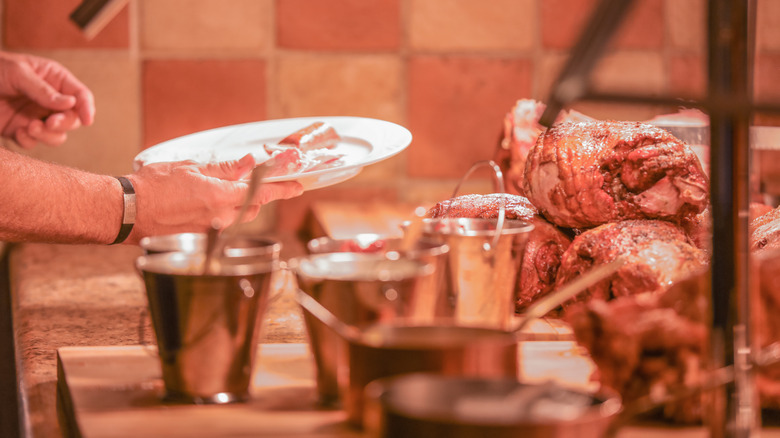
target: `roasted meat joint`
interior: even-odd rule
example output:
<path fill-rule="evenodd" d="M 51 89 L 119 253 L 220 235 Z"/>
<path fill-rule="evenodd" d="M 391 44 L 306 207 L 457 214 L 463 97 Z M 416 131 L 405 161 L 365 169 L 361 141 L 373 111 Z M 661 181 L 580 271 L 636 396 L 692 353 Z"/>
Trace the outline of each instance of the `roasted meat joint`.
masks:
<path fill-rule="evenodd" d="M 602 386 L 619 392 L 627 406 L 638 400 L 672 394 L 706 378 L 709 324 L 709 272 L 712 236 L 709 179 L 696 152 L 689 145 L 650 121 L 597 121 L 575 112 L 563 113 L 552 127 L 544 129 L 536 122 L 545 104 L 527 99 L 520 100 L 506 116 L 504 134 L 495 159 L 501 163 L 510 195 L 493 194 L 463 196 L 438 203 L 429 212 L 429 216 L 497 217 L 500 208 L 506 208 L 506 217 L 517 217 L 535 224 L 517 281 L 517 311 L 521 313 L 532 303 L 594 268 L 622 258 L 624 265 L 608 278 L 590 286 L 549 315 L 566 321 L 597 367 L 593 376 Z M 780 209 L 755 201 L 751 205 L 750 250 L 760 286 L 753 304 L 753 340 L 758 347 L 765 347 L 780 338 L 771 309 L 777 309 L 776 265 L 780 265 Z M 658 411 L 663 419 L 686 424 L 702 422 L 702 394 L 674 399 Z M 776 367 L 759 370 L 759 395 L 763 407 L 778 407 Z M 667 122 L 698 115 L 688 109 L 659 118 Z"/>

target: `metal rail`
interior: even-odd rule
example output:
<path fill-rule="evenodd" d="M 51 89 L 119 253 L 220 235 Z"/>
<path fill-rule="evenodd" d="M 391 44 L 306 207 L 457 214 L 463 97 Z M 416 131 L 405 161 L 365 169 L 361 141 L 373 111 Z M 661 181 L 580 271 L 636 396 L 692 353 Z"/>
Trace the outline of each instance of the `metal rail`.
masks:
<path fill-rule="evenodd" d="M 748 256 L 749 185 L 750 177 L 749 125 L 752 115 L 758 112 L 779 113 L 780 107 L 774 104 L 752 102 L 752 85 L 755 9 L 755 0 L 709 0 L 708 5 L 708 96 L 698 100 L 625 94 L 596 93 L 590 90 L 590 73 L 610 39 L 634 4 L 634 0 L 601 0 L 584 29 L 553 89 L 540 123 L 551 127 L 562 107 L 578 100 L 588 100 L 643 104 L 673 104 L 700 108 L 710 116 L 711 197 L 713 228 L 712 287 L 711 294 L 712 318 L 711 354 L 714 367 L 737 365 L 735 382 L 723 387 L 710 408 L 710 436 L 715 437 L 749 437 L 760 422 L 760 408 L 756 405 L 751 370 L 746 356 L 750 354 Z"/>

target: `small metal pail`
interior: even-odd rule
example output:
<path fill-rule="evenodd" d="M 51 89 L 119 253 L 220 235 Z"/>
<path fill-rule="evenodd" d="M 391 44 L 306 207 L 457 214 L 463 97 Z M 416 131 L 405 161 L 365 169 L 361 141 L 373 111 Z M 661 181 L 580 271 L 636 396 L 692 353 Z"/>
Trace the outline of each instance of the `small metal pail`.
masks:
<path fill-rule="evenodd" d="M 156 336 L 167 400 L 194 403 L 226 403 L 248 399 L 249 384 L 254 364 L 260 325 L 271 292 L 272 276 L 279 268 L 278 258 L 241 263 L 223 263 L 218 273 L 203 275 L 204 256 L 200 253 L 173 252 L 140 256 L 135 263 L 144 280 L 150 313 Z"/>
<path fill-rule="evenodd" d="M 424 292 L 417 284 L 431 275 L 433 270 L 430 265 L 418 260 L 404 258 L 390 259 L 381 254 L 339 253 L 323 253 L 288 260 L 288 267 L 295 273 L 299 288 L 347 324 L 361 325 L 379 321 L 410 319 L 417 313 Z M 304 308 L 303 314 L 315 363 L 318 394 L 322 404 L 333 404 L 339 402 L 338 374 L 346 368 L 346 346 L 345 341 Z"/>
<path fill-rule="evenodd" d="M 502 329 L 506 330 L 510 329 L 515 307 L 515 290 L 516 280 L 525 250 L 529 233 L 534 227 L 528 222 L 517 220 L 475 219 L 467 218 L 444 218 L 432 219 L 426 218 L 423 222 L 423 236 L 428 239 L 445 243 L 449 246 L 445 271 L 445 285 L 449 303 L 449 315 L 457 325 L 477 326 Z"/>

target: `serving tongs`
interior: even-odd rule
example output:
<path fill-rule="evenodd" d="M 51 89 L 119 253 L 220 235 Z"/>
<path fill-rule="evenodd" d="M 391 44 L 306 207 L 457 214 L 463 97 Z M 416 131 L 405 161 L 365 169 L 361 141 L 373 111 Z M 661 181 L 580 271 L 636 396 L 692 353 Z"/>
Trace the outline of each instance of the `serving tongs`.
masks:
<path fill-rule="evenodd" d="M 225 248 L 230 240 L 234 237 L 247 212 L 256 192 L 262 184 L 262 180 L 269 168 L 266 164 L 261 164 L 254 167 L 251 173 L 245 198 L 237 215 L 233 222 L 228 226 L 223 228 L 221 222 L 217 219 L 212 220 L 211 225 L 207 234 L 203 275 L 213 275 L 220 272 L 222 260 Z"/>

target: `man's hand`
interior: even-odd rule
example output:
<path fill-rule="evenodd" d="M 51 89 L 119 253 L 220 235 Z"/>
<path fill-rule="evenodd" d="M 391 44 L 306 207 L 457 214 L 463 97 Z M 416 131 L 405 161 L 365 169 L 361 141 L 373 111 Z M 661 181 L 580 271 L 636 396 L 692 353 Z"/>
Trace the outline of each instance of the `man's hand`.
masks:
<path fill-rule="evenodd" d="M 128 175 L 135 187 L 137 202 L 137 221 L 127 243 L 137 243 L 143 236 L 189 232 L 205 232 L 215 218 L 224 224 L 233 223 L 248 191 L 248 182 L 242 179 L 249 175 L 255 164 L 254 157 L 247 155 L 239 160 L 209 164 L 198 164 L 192 161 L 168 163 L 154 163 L 146 165 L 133 174 Z M 256 193 L 244 220 L 250 221 L 259 213 L 261 205 L 275 200 L 291 198 L 302 194 L 302 186 L 296 182 L 263 183 Z"/>
<path fill-rule="evenodd" d="M 0 135 L 13 140 L 23 148 L 32 148 L 39 142 L 52 146 L 58 146 L 65 142 L 69 131 L 92 124 L 95 112 L 94 97 L 89 89 L 60 64 L 54 61 L 29 55 L 0 52 L 0 128 Z"/>

